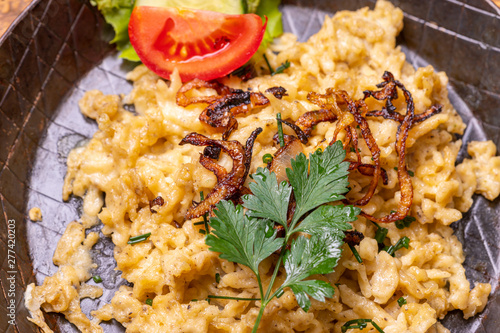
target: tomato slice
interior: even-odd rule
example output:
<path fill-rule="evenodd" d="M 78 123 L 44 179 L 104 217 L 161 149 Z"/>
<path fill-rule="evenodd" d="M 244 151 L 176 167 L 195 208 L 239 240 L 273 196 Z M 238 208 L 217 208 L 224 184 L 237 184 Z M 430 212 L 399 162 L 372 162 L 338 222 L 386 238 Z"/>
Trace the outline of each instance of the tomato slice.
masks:
<path fill-rule="evenodd" d="M 216 12 L 186 9 L 142 6 L 133 9 L 129 25 L 129 31 L 130 41 L 142 62 L 151 70 L 162 77 L 168 79 L 174 68 L 178 68 L 181 78 L 183 82 L 196 78 L 207 80 L 218 78 L 228 74 L 246 63 L 257 50 L 263 38 L 267 22 L 263 24 L 261 18 L 254 14 L 230 15 Z"/>

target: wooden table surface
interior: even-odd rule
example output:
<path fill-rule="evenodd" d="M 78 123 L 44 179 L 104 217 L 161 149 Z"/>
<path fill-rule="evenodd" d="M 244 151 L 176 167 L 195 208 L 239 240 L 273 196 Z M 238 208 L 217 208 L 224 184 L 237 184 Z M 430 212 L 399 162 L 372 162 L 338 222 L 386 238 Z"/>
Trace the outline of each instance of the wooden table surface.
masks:
<path fill-rule="evenodd" d="M 0 0 L 0 36 L 2 35 L 14 20 L 22 11 L 32 0 Z"/>

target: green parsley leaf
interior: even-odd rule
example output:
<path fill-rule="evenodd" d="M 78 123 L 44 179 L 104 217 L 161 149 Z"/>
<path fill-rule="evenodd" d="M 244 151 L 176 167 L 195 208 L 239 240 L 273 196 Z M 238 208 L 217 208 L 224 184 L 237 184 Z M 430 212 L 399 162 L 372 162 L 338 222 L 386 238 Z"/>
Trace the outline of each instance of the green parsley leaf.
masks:
<path fill-rule="evenodd" d="M 302 309 L 307 312 L 311 305 L 308 295 L 319 301 L 325 302 L 325 297 L 331 298 L 334 293 L 334 289 L 331 285 L 324 281 L 320 280 L 306 280 L 304 281 L 300 281 L 295 283 L 290 286 L 296 298 L 297 302 Z"/>
<path fill-rule="evenodd" d="M 281 248 L 284 239 L 276 238 L 276 233 L 270 221 L 245 216 L 241 205 L 235 207 L 232 202 L 222 201 L 215 206 L 217 208 L 214 212 L 216 216 L 210 219 L 210 223 L 213 229 L 211 234 L 206 236 L 206 244 L 210 246 L 210 250 L 216 252 L 221 252 L 220 257 L 227 260 L 245 265 L 251 269 L 257 275 L 259 274 L 258 269 L 260 262 L 268 257 L 274 252 Z"/>
<path fill-rule="evenodd" d="M 278 223 L 287 229 L 287 215 L 289 202 L 292 189 L 288 183 L 283 182 L 279 185 L 275 174 L 270 172 L 267 168 L 258 168 L 256 172 L 252 176 L 254 181 L 249 186 L 253 194 L 244 196 L 243 206 L 249 210 L 248 215 L 256 217 L 266 218 Z"/>
<path fill-rule="evenodd" d="M 300 235 L 293 243 L 290 250 L 285 254 L 284 261 L 284 266 L 287 273 L 287 278 L 283 285 L 288 285 L 304 279 L 312 275 L 319 274 L 327 274 L 331 272 L 336 265 L 342 251 L 340 248 L 343 243 L 342 238 L 335 234 L 324 233 L 320 235 L 313 235 L 310 239 Z"/>
<path fill-rule="evenodd" d="M 350 224 L 346 223 L 347 222 L 355 221 L 360 213 L 361 212 L 360 208 L 349 206 L 335 205 L 337 206 L 325 205 L 319 207 L 307 216 L 293 232 L 302 232 L 310 234 L 337 233 L 348 230 L 352 228 Z M 338 235 L 344 237 L 342 233 Z"/>
<path fill-rule="evenodd" d="M 341 142 L 337 141 L 332 145 L 327 147 L 324 152 L 318 150 L 309 156 L 310 164 L 304 154 L 299 154 L 296 158 L 291 160 L 292 169 L 287 169 L 286 172 L 293 189 L 297 205 L 292 222 L 292 227 L 296 224 L 302 216 L 311 210 L 323 204 L 339 200 L 344 199 L 343 193 L 347 193 L 348 179 L 347 179 L 349 163 L 344 161 L 346 154 Z"/>
<path fill-rule="evenodd" d="M 284 266 L 287 273 L 287 277 L 281 288 L 290 287 L 294 293 L 299 304 L 304 311 L 308 311 L 311 303 L 307 296 L 308 295 L 320 301 L 324 301 L 324 297 L 332 297 L 334 293 L 334 288 L 326 282 L 314 280 L 310 281 L 301 281 L 313 275 L 318 274 L 327 274 L 333 272 L 334 267 L 336 266 L 341 255 L 342 235 L 324 233 L 320 235 L 314 235 L 309 239 L 303 236 L 299 236 L 291 246 L 291 249 L 285 254 L 284 261 Z"/>

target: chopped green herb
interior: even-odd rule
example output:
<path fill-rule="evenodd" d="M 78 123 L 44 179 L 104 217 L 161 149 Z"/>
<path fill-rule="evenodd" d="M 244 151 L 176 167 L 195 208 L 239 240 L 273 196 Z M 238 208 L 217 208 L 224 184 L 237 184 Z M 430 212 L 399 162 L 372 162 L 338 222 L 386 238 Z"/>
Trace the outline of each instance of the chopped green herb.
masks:
<path fill-rule="evenodd" d="M 245 298 L 228 296 L 224 296 L 208 295 L 207 298 L 210 299 L 224 299 L 233 300 L 250 301 L 259 301 L 262 299 L 258 298 Z"/>
<path fill-rule="evenodd" d="M 216 283 L 219 283 L 220 281 L 220 274 L 218 273 L 215 274 L 215 279 Z"/>
<path fill-rule="evenodd" d="M 132 245 L 133 244 L 139 243 L 144 241 L 148 239 L 151 235 L 151 232 L 145 234 L 133 237 L 131 237 L 127 243 Z"/>
<path fill-rule="evenodd" d="M 94 277 L 93 275 L 93 281 L 96 283 L 101 283 L 103 281 L 101 277 L 99 275 L 95 275 Z"/>
<path fill-rule="evenodd" d="M 394 167 L 394 170 L 397 171 L 398 171 L 398 167 Z"/>
<path fill-rule="evenodd" d="M 205 241 L 212 251 L 220 252 L 220 257 L 249 267 L 256 276 L 260 294 L 261 306 L 253 330 L 257 331 L 265 308 L 273 298 L 282 295 L 284 288 L 290 288 L 294 293 L 298 303 L 304 311 L 308 310 L 311 304 L 309 297 L 321 301 L 333 296 L 334 288 L 329 284 L 320 280 L 305 280 L 313 275 L 332 273 L 339 259 L 345 231 L 353 228 L 347 222 L 356 220 L 361 209 L 352 206 L 328 205 L 324 204 L 344 199 L 343 194 L 347 192 L 349 164 L 344 161 L 346 154 L 342 147 L 342 143 L 339 141 L 322 151 L 318 150 L 308 157 L 301 153 L 291 161 L 292 168 L 286 170 L 290 183 L 284 182 L 278 183 L 276 175 L 265 168 L 259 168 L 252 176 L 254 182 L 250 183 L 251 195 L 245 195 L 243 205 L 247 210 L 228 201 L 221 201 L 214 210 L 215 216 L 209 220 L 213 232 L 207 236 Z M 258 267 L 261 262 L 279 249 L 281 251 L 266 291 L 264 291 Z M 289 225 L 287 221 L 289 204 L 292 190 L 296 201 L 296 208 Z M 281 286 L 273 286 L 281 264 L 285 268 L 286 278 Z M 286 233 L 283 238 L 277 238 L 277 232 L 273 227 L 275 223 L 282 225 Z M 296 233 L 308 233 L 310 238 L 302 235 L 291 237 Z"/>
<path fill-rule="evenodd" d="M 408 173 L 410 177 L 414 177 L 414 172 L 410 170 L 407 170 Z"/>
<path fill-rule="evenodd" d="M 266 54 L 263 54 L 264 59 L 269 70 L 271 76 L 273 76 L 280 73 L 283 73 L 284 70 L 290 67 L 291 63 L 287 60 L 283 63 L 275 70 L 273 68 L 270 64 Z"/>
<path fill-rule="evenodd" d="M 405 298 L 404 297 L 400 297 L 397 301 L 397 302 L 399 306 L 400 307 L 401 307 L 406 304 L 407 304 L 407 302 Z"/>
<path fill-rule="evenodd" d="M 399 220 L 395 221 L 395 224 L 398 229 L 403 229 L 409 227 L 413 221 L 414 222 L 416 220 L 414 217 L 410 216 L 406 216 L 403 220 Z"/>
<path fill-rule="evenodd" d="M 290 67 L 290 62 L 287 60 L 279 66 L 271 75 L 274 76 L 276 74 L 283 73 L 284 70 Z"/>
<path fill-rule="evenodd" d="M 262 159 L 264 164 L 265 162 L 266 164 L 272 162 L 273 160 L 273 156 L 270 154 L 265 154 Z"/>
<path fill-rule="evenodd" d="M 388 232 L 388 228 L 384 228 L 379 225 L 375 223 L 376 227 L 377 225 L 377 230 L 375 234 L 375 239 L 379 244 L 383 244 Z"/>
<path fill-rule="evenodd" d="M 394 256 L 395 252 L 403 247 L 407 249 L 409 248 L 409 244 L 410 240 L 408 237 L 404 236 L 405 237 L 400 238 L 395 245 L 387 247 L 386 252 L 390 254 L 392 256 Z"/>
<path fill-rule="evenodd" d="M 267 54 L 263 54 L 263 56 L 268 67 L 270 74 L 273 75 L 274 71 L 274 70 L 270 64 L 268 59 L 266 55 Z"/>
<path fill-rule="evenodd" d="M 384 333 L 384 332 L 373 320 L 369 319 L 354 319 L 356 320 L 351 320 L 347 322 L 341 327 L 341 331 L 344 333 L 349 329 L 362 329 L 366 328 L 368 323 L 371 323 L 374 328 L 380 333 Z"/>
<path fill-rule="evenodd" d="M 357 263 L 361 263 L 363 262 L 362 259 L 359 254 L 355 247 L 350 244 L 348 244 L 348 245 L 357 261 L 359 262 Z"/>
<path fill-rule="evenodd" d="M 277 119 L 278 137 L 279 137 L 280 147 L 284 147 L 285 144 L 284 139 L 283 129 L 282 124 L 280 120 L 281 120 L 281 113 L 277 113 Z"/>
<path fill-rule="evenodd" d="M 197 302 L 199 300 L 197 299 L 193 299 L 189 302 Z"/>
<path fill-rule="evenodd" d="M 205 227 L 205 232 L 201 232 L 201 230 L 200 229 L 200 233 L 205 234 L 209 232 L 208 219 L 208 213 L 205 213 L 203 216 L 203 223 Z M 204 195 L 203 191 L 200 191 L 200 200 L 203 201 L 204 199 Z"/>
<path fill-rule="evenodd" d="M 352 152 L 356 152 L 356 149 L 354 147 L 350 147 L 350 151 Z"/>
<path fill-rule="evenodd" d="M 205 222 L 204 221 L 200 221 L 200 222 L 193 223 L 193 225 L 197 226 L 198 225 L 204 225 Z"/>
<path fill-rule="evenodd" d="M 199 232 L 200 234 L 204 234 L 205 235 L 206 234 L 206 230 L 204 229 L 200 229 Z"/>
<path fill-rule="evenodd" d="M 149 299 L 149 297 L 145 302 L 147 305 L 152 306 L 153 304 L 153 299 Z"/>

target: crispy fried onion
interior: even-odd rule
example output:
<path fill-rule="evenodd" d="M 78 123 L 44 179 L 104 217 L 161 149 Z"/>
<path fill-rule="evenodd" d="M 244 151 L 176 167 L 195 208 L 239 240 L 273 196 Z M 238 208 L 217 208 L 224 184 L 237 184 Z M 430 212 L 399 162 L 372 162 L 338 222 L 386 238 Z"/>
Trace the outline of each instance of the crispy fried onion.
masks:
<path fill-rule="evenodd" d="M 334 113 L 327 109 L 321 109 L 319 110 L 307 112 L 300 116 L 295 123 L 285 120 L 278 120 L 293 129 L 299 139 L 303 144 L 307 143 L 313 129 L 316 125 L 322 122 L 334 122 L 337 120 L 337 116 Z"/>
<path fill-rule="evenodd" d="M 352 203 L 358 206 L 364 206 L 370 201 L 378 185 L 378 181 L 382 177 L 383 181 L 387 181 L 387 177 L 384 171 L 384 177 L 380 163 L 380 150 L 374 139 L 367 122 L 359 110 L 366 108 L 363 101 L 354 102 L 346 92 L 329 88 L 325 94 L 309 93 L 307 97 L 311 102 L 319 106 L 333 115 L 335 113 L 341 116 L 346 121 L 343 121 L 340 128 L 337 127 L 331 144 L 335 141 L 340 129 L 345 129 L 347 134 L 344 144 L 344 149 L 351 143 L 357 156 L 357 161 L 346 160 L 350 162 L 350 170 L 357 169 L 360 173 L 372 176 L 371 182 L 367 192 L 362 198 Z M 362 164 L 358 146 L 358 134 L 354 122 L 359 127 L 362 137 L 365 141 L 371 153 L 375 165 Z M 347 111 L 341 111 L 338 104 L 345 105 L 348 113 L 353 117 L 341 115 Z"/>
<path fill-rule="evenodd" d="M 413 189 L 410 175 L 407 170 L 405 157 L 406 153 L 406 141 L 408 137 L 409 131 L 415 123 L 414 103 L 411 94 L 402 83 L 395 79 L 391 73 L 386 71 L 382 77 L 384 81 L 376 86 L 383 89 L 376 91 L 364 91 L 364 98 L 373 97 L 378 100 L 386 100 L 385 107 L 381 113 L 391 114 L 396 113 L 392 101 L 397 98 L 397 87 L 403 92 L 406 104 L 406 112 L 402 119 L 398 118 L 400 122 L 396 135 L 396 150 L 398 157 L 398 165 L 397 172 L 400 185 L 401 198 L 396 212 L 393 212 L 386 216 L 380 218 L 376 218 L 365 213 L 361 214 L 372 221 L 383 223 L 392 222 L 403 219 L 409 214 L 413 198 Z M 439 110 L 442 108 L 438 106 L 432 110 Z M 426 116 L 421 117 L 427 119 Z"/>
<path fill-rule="evenodd" d="M 356 230 L 352 230 L 354 231 L 345 231 L 345 236 L 343 240 L 343 241 L 351 246 L 355 246 L 360 244 L 360 243 L 364 238 L 365 237 L 364 234 Z"/>
<path fill-rule="evenodd" d="M 366 116 L 371 117 L 381 117 L 402 123 L 404 122 L 406 116 L 396 112 L 396 108 L 393 104 L 392 101 L 398 98 L 397 86 L 405 93 L 405 99 L 407 99 L 404 87 L 399 81 L 396 81 L 391 73 L 386 71 L 383 75 L 384 82 L 377 84 L 377 87 L 382 89 L 378 91 L 364 91 L 364 96 L 363 100 L 365 100 L 369 97 L 372 97 L 378 100 L 386 100 L 385 106 L 380 110 L 376 110 L 367 112 Z M 413 116 L 413 120 L 412 124 L 414 125 L 423 121 L 441 112 L 443 107 L 440 105 L 433 105 L 423 113 Z M 412 95 L 408 92 L 410 99 Z"/>
<path fill-rule="evenodd" d="M 423 113 L 415 115 L 413 100 L 411 94 L 402 83 L 396 80 L 390 72 L 385 72 L 382 77 L 384 81 L 376 86 L 381 90 L 364 92 L 364 99 L 353 101 L 345 91 L 327 89 L 326 94 L 309 93 L 307 98 L 311 102 L 319 106 L 320 110 L 306 113 L 293 124 L 283 121 L 294 130 L 302 141 L 302 136 L 308 137 L 315 125 L 323 121 L 338 121 L 331 144 L 335 142 L 340 131 L 345 129 L 346 135 L 343 145 L 346 150 L 349 146 L 356 155 L 356 160 L 348 160 L 350 164 L 349 170 L 358 170 L 362 175 L 373 176 L 369 187 L 363 198 L 351 203 L 358 206 L 364 206 L 370 201 L 376 190 L 380 177 L 384 185 L 388 183 L 387 173 L 380 166 L 380 150 L 373 137 L 365 117 L 381 117 L 399 122 L 396 138 L 396 150 L 398 157 L 398 176 L 401 193 L 401 199 L 397 211 L 378 219 L 365 213 L 361 214 L 374 222 L 387 223 L 403 219 L 409 214 L 413 198 L 413 189 L 410 177 L 407 170 L 405 158 L 406 152 L 406 142 L 409 130 L 416 124 L 425 120 L 442 111 L 442 106 L 434 105 Z M 358 128 L 361 135 L 370 151 L 374 164 L 361 164 L 361 155 L 358 146 Z M 385 100 L 385 105 L 381 110 L 367 111 L 366 99 L 371 97 L 381 101 Z M 398 113 L 393 103 L 398 97 L 398 89 L 402 91 L 405 99 L 406 107 L 405 114 Z"/>
<path fill-rule="evenodd" d="M 199 79 L 195 79 L 181 86 L 176 96 L 176 101 L 178 105 L 185 107 L 192 104 L 203 103 L 209 104 L 199 116 L 200 121 L 214 128 L 220 129 L 224 130 L 222 139 L 227 140 L 231 134 L 238 126 L 235 116 L 239 114 L 246 113 L 258 107 L 263 107 L 269 105 L 269 99 L 259 92 L 244 91 L 240 89 L 233 89 L 215 81 L 208 82 Z M 194 89 L 204 89 L 214 89 L 218 95 L 192 97 L 187 94 Z"/>
<path fill-rule="evenodd" d="M 269 88 L 264 92 L 269 93 L 270 93 L 274 95 L 274 97 L 281 100 L 284 96 L 288 96 L 286 89 L 280 86 L 277 86 Z"/>
<path fill-rule="evenodd" d="M 216 204 L 222 200 L 227 200 L 239 195 L 245 181 L 249 172 L 252 154 L 253 145 L 258 134 L 262 132 L 262 128 L 257 128 L 252 132 L 247 141 L 245 147 L 237 141 L 216 140 L 208 138 L 198 133 L 189 133 L 178 145 L 190 144 L 198 146 L 211 146 L 218 147 L 228 154 L 232 158 L 233 162 L 232 170 L 228 172 L 221 166 L 216 163 L 215 160 L 200 153 L 200 163 L 207 169 L 213 172 L 217 178 L 217 184 L 202 202 L 188 209 L 185 218 L 188 220 L 199 217 L 207 213 L 211 213 Z"/>

